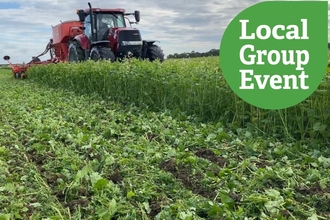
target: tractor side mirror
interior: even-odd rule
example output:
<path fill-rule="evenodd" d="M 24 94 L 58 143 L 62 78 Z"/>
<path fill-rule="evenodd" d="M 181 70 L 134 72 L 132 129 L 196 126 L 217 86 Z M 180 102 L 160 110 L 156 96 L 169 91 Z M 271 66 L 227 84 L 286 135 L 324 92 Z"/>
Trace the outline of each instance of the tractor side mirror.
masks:
<path fill-rule="evenodd" d="M 135 18 L 136 22 L 139 22 L 140 20 L 140 11 L 136 10 L 134 13 Z"/>
<path fill-rule="evenodd" d="M 7 55 L 3 57 L 4 60 L 9 61 L 10 60 L 10 56 Z"/>
<path fill-rule="evenodd" d="M 86 17 L 84 10 L 77 10 L 77 14 L 79 18 L 80 23 L 81 22 L 84 22 Z"/>

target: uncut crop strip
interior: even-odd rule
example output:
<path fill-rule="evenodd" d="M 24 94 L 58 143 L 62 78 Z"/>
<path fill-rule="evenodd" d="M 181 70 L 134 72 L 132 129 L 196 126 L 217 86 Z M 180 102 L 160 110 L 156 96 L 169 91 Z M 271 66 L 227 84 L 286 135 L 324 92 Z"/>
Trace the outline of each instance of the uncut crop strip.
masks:
<path fill-rule="evenodd" d="M 152 63 L 133 60 L 122 63 L 95 62 L 87 62 L 79 64 L 57 64 L 32 68 L 29 72 L 30 79 L 41 84 L 46 84 L 56 88 L 64 88 L 74 91 L 78 94 L 95 94 L 104 99 L 129 104 L 134 103 L 138 106 L 157 111 L 168 109 L 178 113 L 182 112 L 197 116 L 205 121 L 220 121 L 231 124 L 235 127 L 245 127 L 250 124 L 259 131 L 259 136 L 265 133 L 274 135 L 278 138 L 293 138 L 303 140 L 310 140 L 315 139 L 323 141 L 329 138 L 329 128 L 330 100 L 328 75 L 326 75 L 318 90 L 305 101 L 293 107 L 278 111 L 271 111 L 259 109 L 244 102 L 233 93 L 222 76 L 217 56 L 216 57 L 201 58 L 174 60 L 168 60 L 163 63 Z"/>

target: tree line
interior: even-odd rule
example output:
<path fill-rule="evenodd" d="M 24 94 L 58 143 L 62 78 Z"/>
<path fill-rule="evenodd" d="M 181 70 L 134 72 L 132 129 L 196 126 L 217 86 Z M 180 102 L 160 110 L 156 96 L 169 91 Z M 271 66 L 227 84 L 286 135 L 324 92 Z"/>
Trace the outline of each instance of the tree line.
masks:
<path fill-rule="evenodd" d="M 206 52 L 198 52 L 194 51 L 194 50 L 190 52 L 178 53 L 171 54 L 166 57 L 169 59 L 187 58 L 204 57 L 215 56 L 219 56 L 219 49 L 211 49 L 210 51 Z"/>

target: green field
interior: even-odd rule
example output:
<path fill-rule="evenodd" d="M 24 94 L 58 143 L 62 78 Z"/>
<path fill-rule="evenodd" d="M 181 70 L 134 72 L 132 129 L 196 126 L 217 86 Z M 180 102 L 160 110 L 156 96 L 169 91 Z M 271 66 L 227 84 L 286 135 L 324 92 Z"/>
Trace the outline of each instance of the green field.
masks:
<path fill-rule="evenodd" d="M 137 62 L 133 60 L 120 64 L 101 63 L 65 64 L 42 66 L 30 70 L 27 80 L 15 80 L 9 70 L 0 70 L 0 219 L 224 219 L 330 219 L 330 157 L 328 145 L 329 131 L 329 97 L 327 76 L 318 90 L 306 101 L 294 107 L 281 111 L 266 111 L 249 106 L 233 94 L 222 77 L 217 57 L 180 60 L 169 60 L 162 63 Z"/>

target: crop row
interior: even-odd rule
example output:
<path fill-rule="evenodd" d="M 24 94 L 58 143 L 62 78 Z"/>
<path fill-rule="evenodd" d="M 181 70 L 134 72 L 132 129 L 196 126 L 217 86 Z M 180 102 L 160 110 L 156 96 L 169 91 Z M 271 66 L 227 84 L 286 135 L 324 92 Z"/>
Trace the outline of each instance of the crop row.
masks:
<path fill-rule="evenodd" d="M 235 95 L 229 87 L 222 75 L 218 57 L 189 59 L 168 60 L 163 63 L 154 63 L 132 60 L 120 63 L 97 62 L 88 62 L 76 64 L 54 64 L 46 66 L 39 66 L 29 70 L 29 78 L 36 82 L 49 85 L 55 88 L 64 88 L 74 91 L 78 94 L 94 94 L 105 99 L 123 103 L 135 104 L 155 111 L 169 109 L 175 112 L 184 112 L 195 115 L 205 121 L 217 120 L 227 124 L 231 124 L 234 128 L 245 127 L 249 125 L 259 130 L 259 134 L 273 135 L 279 138 L 312 139 L 328 139 L 330 133 L 328 128 L 330 111 L 329 76 L 326 74 L 319 88 L 308 99 L 293 107 L 283 110 L 275 111 L 259 109 L 248 104 Z"/>

